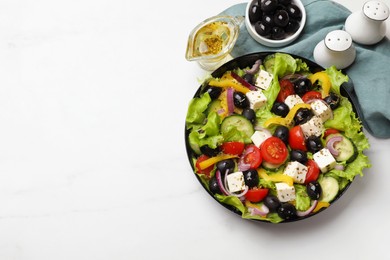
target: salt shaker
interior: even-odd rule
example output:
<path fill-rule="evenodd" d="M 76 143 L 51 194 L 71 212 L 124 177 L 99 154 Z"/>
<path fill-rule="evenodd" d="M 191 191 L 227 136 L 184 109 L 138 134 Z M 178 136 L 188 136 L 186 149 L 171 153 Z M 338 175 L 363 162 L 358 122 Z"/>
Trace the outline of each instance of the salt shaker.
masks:
<path fill-rule="evenodd" d="M 348 16 L 345 22 L 345 29 L 351 36 L 354 42 L 359 43 L 365 45 L 371 45 L 375 44 L 379 42 L 383 39 L 386 34 L 386 25 L 385 21 L 389 16 L 389 8 L 383 1 L 369 1 L 364 4 L 362 10 L 353 13 Z"/>
<path fill-rule="evenodd" d="M 350 34 L 343 30 L 335 30 L 330 32 L 326 35 L 325 39 L 319 42 L 316 46 L 313 52 L 313 55 L 316 62 L 323 67 L 327 68 L 333 65 L 338 69 L 343 69 L 347 67 L 353 63 L 356 57 L 356 50 L 353 44 L 352 38 Z"/>

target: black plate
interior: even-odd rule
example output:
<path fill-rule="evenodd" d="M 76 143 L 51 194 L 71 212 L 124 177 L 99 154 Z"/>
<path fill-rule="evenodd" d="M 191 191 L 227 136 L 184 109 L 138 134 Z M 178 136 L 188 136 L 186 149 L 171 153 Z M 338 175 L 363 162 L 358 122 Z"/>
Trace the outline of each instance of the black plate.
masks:
<path fill-rule="evenodd" d="M 263 60 L 266 56 L 277 53 L 276 52 L 260 52 L 256 53 L 253 53 L 238 57 L 226 63 L 220 67 L 211 74 L 214 77 L 221 77 L 225 72 L 239 68 L 243 69 L 244 68 L 250 67 L 259 59 Z M 360 107 L 356 103 L 357 101 L 356 96 L 354 96 L 352 80 L 350 78 L 349 82 L 342 85 L 340 91 L 343 96 L 348 98 L 352 104 L 353 109 L 357 116 L 362 117 Z M 312 61 L 302 57 L 288 53 L 285 53 L 295 58 L 303 60 L 309 67 L 312 72 L 323 71 L 324 68 Z M 187 154 L 190 164 L 194 172 L 195 170 L 195 166 L 192 159 L 195 155 L 190 146 L 188 140 L 188 136 L 190 132 L 185 128 L 185 142 Z M 199 182 L 215 201 L 219 202 L 218 203 L 241 217 L 241 212 L 232 206 L 222 203 L 216 199 L 212 193 L 204 186 L 199 176 L 194 173 L 195 176 Z M 305 217 L 289 220 L 285 220 L 279 223 L 284 223 L 293 222 L 306 219 L 315 215 L 321 212 L 327 208 L 323 208 L 318 211 Z M 353 182 L 349 182 L 343 190 L 339 192 L 337 196 L 331 203 L 331 205 L 340 198 Z M 202 84 L 195 93 L 194 98 L 199 96 L 202 90 Z M 261 222 L 272 223 L 265 220 L 250 219 L 256 221 Z M 277 52 L 282 53 L 284 52 Z"/>

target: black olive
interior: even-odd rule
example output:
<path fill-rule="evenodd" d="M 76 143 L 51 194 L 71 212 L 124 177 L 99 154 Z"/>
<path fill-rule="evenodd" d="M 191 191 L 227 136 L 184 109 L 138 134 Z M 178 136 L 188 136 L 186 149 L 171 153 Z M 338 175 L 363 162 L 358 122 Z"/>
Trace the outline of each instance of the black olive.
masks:
<path fill-rule="evenodd" d="M 262 13 L 263 15 L 260 5 L 255 2 L 250 6 L 249 11 L 249 19 L 251 23 L 255 23 L 256 21 L 260 21 L 262 18 Z"/>
<path fill-rule="evenodd" d="M 301 20 L 302 16 L 302 12 L 297 5 L 293 4 L 289 4 L 287 7 L 287 11 L 290 17 L 298 20 Z"/>
<path fill-rule="evenodd" d="M 261 21 L 259 21 L 255 23 L 254 27 L 256 32 L 261 36 L 268 37 L 269 33 L 270 34 L 272 27 L 269 25 L 265 24 Z"/>
<path fill-rule="evenodd" d="M 279 27 L 273 27 L 271 31 L 271 38 L 275 40 L 280 40 L 285 38 L 286 34 L 283 28 Z"/>
<path fill-rule="evenodd" d="M 286 6 L 289 6 L 287 5 L 291 4 L 291 0 L 279 0 L 279 4 Z"/>
<path fill-rule="evenodd" d="M 313 135 L 314 136 L 309 136 L 305 141 L 306 146 L 309 152 L 315 153 L 319 151 L 323 148 L 323 144 L 322 143 L 321 138 Z"/>
<path fill-rule="evenodd" d="M 291 162 L 292 161 L 298 161 L 300 163 L 305 165 L 306 164 L 308 160 L 307 153 L 305 151 L 299 150 L 291 150 L 290 155 Z"/>
<path fill-rule="evenodd" d="M 265 198 L 264 198 L 263 202 L 266 207 L 268 207 L 271 212 L 276 212 L 278 208 L 279 208 L 281 204 L 279 200 L 276 196 L 272 195 L 269 195 Z"/>
<path fill-rule="evenodd" d="M 233 97 L 234 105 L 239 108 L 248 108 L 249 106 L 249 101 L 245 94 L 244 94 L 241 92 L 234 91 Z"/>
<path fill-rule="evenodd" d="M 251 84 L 255 83 L 254 82 L 254 75 L 252 74 L 246 73 L 245 75 L 244 73 L 243 79 L 247 82 Z"/>
<path fill-rule="evenodd" d="M 303 78 L 298 78 L 294 83 L 294 87 L 295 93 L 301 96 L 307 92 L 311 89 L 312 89 L 312 85 L 311 81 L 307 78 L 305 77 L 301 77 Z"/>
<path fill-rule="evenodd" d="M 228 160 L 223 160 L 217 163 L 216 166 L 217 168 L 220 172 L 222 176 L 225 176 L 226 171 L 227 172 L 232 173 L 234 171 L 235 167 L 235 162 L 231 159 L 226 159 Z"/>
<path fill-rule="evenodd" d="M 262 19 L 262 23 L 271 27 L 272 27 L 276 24 L 274 24 L 274 19 L 272 14 L 264 14 Z"/>
<path fill-rule="evenodd" d="M 289 132 L 289 128 L 285 126 L 280 125 L 278 126 L 277 126 L 273 135 L 273 136 L 277 137 L 282 140 L 285 144 L 288 144 Z"/>
<path fill-rule="evenodd" d="M 326 97 L 324 99 L 325 102 L 329 105 L 332 110 L 336 109 L 339 106 L 340 102 L 340 97 L 336 94 L 332 92 L 330 92 L 330 94 Z"/>
<path fill-rule="evenodd" d="M 303 124 L 310 120 L 313 116 L 314 115 L 311 109 L 305 108 L 301 108 L 299 109 L 298 109 L 294 117 L 295 126 L 296 125 Z"/>
<path fill-rule="evenodd" d="M 288 203 L 282 203 L 280 207 L 277 210 L 278 215 L 283 219 L 286 220 L 291 220 L 296 218 L 297 217 L 297 213 L 296 209 L 292 204 Z"/>
<path fill-rule="evenodd" d="M 286 117 L 289 112 L 289 107 L 283 102 L 275 102 L 272 107 L 271 110 L 271 112 L 282 117 Z"/>
<path fill-rule="evenodd" d="M 246 118 L 253 123 L 255 122 L 256 118 L 256 114 L 254 110 L 250 108 L 246 108 L 242 111 L 242 115 Z"/>
<path fill-rule="evenodd" d="M 263 0 L 265 1 L 261 1 L 261 10 L 268 13 L 274 12 L 278 5 L 278 0 Z"/>
<path fill-rule="evenodd" d="M 210 97 L 212 100 L 217 99 L 220 95 L 222 91 L 222 88 L 220 87 L 209 86 L 207 87 L 205 92 L 208 92 Z"/>
<path fill-rule="evenodd" d="M 222 194 L 222 193 L 218 184 L 217 178 L 214 175 L 209 181 L 209 188 L 211 193 L 214 194 Z"/>
<path fill-rule="evenodd" d="M 312 181 L 307 184 L 306 188 L 308 196 L 313 200 L 318 200 L 320 198 L 322 191 L 322 189 L 320 185 L 317 181 Z"/>
<path fill-rule="evenodd" d="M 252 169 L 243 172 L 244 177 L 244 181 L 246 185 L 250 188 L 257 187 L 257 186 L 259 182 L 259 178 L 257 170 Z"/>
<path fill-rule="evenodd" d="M 289 16 L 287 12 L 288 11 L 282 10 L 277 10 L 274 15 L 274 22 L 277 26 L 284 27 L 288 24 L 289 20 Z"/>
<path fill-rule="evenodd" d="M 290 18 L 289 22 L 285 28 L 286 33 L 293 34 L 299 29 L 300 25 L 298 21 L 291 19 Z"/>
<path fill-rule="evenodd" d="M 220 151 L 219 147 L 215 148 L 216 149 L 210 148 L 208 145 L 204 145 L 200 147 L 200 151 L 204 154 L 210 157 L 213 157 L 217 155 Z"/>

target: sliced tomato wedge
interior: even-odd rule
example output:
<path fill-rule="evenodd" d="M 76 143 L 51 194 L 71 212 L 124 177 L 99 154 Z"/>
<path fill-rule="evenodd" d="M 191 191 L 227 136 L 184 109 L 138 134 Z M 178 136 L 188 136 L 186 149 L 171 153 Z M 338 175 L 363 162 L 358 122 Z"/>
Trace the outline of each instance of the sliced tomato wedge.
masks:
<path fill-rule="evenodd" d="M 334 134 L 339 133 L 339 130 L 331 128 L 329 128 L 325 130 L 324 133 L 323 138 L 325 138 L 331 134 Z"/>
<path fill-rule="evenodd" d="M 272 164 L 280 164 L 284 162 L 287 159 L 288 155 L 288 150 L 285 144 L 281 139 L 274 136 L 268 138 L 262 143 L 260 147 L 261 153 L 263 160 L 268 162 Z"/>
<path fill-rule="evenodd" d="M 317 180 L 319 176 L 320 172 L 320 170 L 317 164 L 314 160 L 310 159 L 309 159 L 306 165 L 308 167 L 308 171 L 306 175 L 305 184 L 309 183 L 309 182 Z"/>
<path fill-rule="evenodd" d="M 268 194 L 269 190 L 270 189 L 264 188 L 252 188 L 254 189 L 249 189 L 245 195 L 245 199 L 249 201 L 254 203 L 262 201 Z"/>
<path fill-rule="evenodd" d="M 242 159 L 242 163 L 245 164 L 249 165 L 250 169 L 254 169 L 258 168 L 261 164 L 262 162 L 262 158 L 260 150 L 258 147 L 252 144 L 246 146 L 240 159 L 241 161 Z"/>
<path fill-rule="evenodd" d="M 280 102 L 284 102 L 286 98 L 290 95 L 292 95 L 296 92 L 294 91 L 294 87 L 293 83 L 290 80 L 286 79 L 280 81 L 279 80 L 280 90 L 276 99 L 276 101 Z"/>
<path fill-rule="evenodd" d="M 305 142 L 305 138 L 302 130 L 300 126 L 298 125 L 293 127 L 292 127 L 289 132 L 289 136 L 288 141 L 290 148 L 296 150 L 300 150 L 307 151 L 306 145 Z"/>
<path fill-rule="evenodd" d="M 242 142 L 230 141 L 232 142 L 227 142 L 222 144 L 221 147 L 222 152 L 226 154 L 237 155 L 241 155 L 244 150 L 245 146 L 246 145 Z"/>
<path fill-rule="evenodd" d="M 307 92 L 302 96 L 302 100 L 306 103 L 307 103 L 312 100 L 317 99 L 322 99 L 322 94 L 318 91 L 316 91 L 312 90 Z"/>
<path fill-rule="evenodd" d="M 209 178 L 210 177 L 210 173 L 213 169 L 214 167 L 213 165 L 206 168 L 202 170 L 201 169 L 199 165 L 201 162 L 211 158 L 206 155 L 203 154 L 199 156 L 196 162 L 196 172 L 199 174 L 203 174 Z"/>

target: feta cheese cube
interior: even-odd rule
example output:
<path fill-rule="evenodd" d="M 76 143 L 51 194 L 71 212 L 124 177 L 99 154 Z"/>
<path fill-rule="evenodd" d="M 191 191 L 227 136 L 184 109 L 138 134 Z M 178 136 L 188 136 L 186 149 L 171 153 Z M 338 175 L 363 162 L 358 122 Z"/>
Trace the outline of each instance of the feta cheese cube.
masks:
<path fill-rule="evenodd" d="M 251 137 L 252 142 L 258 147 L 260 148 L 260 145 L 267 139 L 273 135 L 268 131 L 266 130 L 256 130 L 252 136 Z"/>
<path fill-rule="evenodd" d="M 275 184 L 277 193 L 277 196 L 281 203 L 282 202 L 286 202 L 290 201 L 295 200 L 295 190 L 294 186 L 289 186 L 288 184 L 284 183 L 280 182 L 282 183 L 277 183 Z"/>
<path fill-rule="evenodd" d="M 313 135 L 316 136 L 321 136 L 324 130 L 324 128 L 322 120 L 317 116 L 313 116 L 310 120 L 300 126 L 305 137 L 306 138 Z"/>
<path fill-rule="evenodd" d="M 315 100 L 311 103 L 310 103 L 313 113 L 320 118 L 324 122 L 332 117 L 332 112 L 331 108 L 322 101 L 320 100 Z"/>
<path fill-rule="evenodd" d="M 313 155 L 313 160 L 316 162 L 320 169 L 322 173 L 325 173 L 334 168 L 336 164 L 336 160 L 335 159 L 327 148 L 324 148 L 314 154 Z"/>
<path fill-rule="evenodd" d="M 245 184 L 243 172 L 236 172 L 234 173 L 229 174 L 225 177 L 227 178 L 228 190 L 231 192 L 239 192 L 244 190 L 245 188 Z"/>
<path fill-rule="evenodd" d="M 290 110 L 297 104 L 305 103 L 303 101 L 299 95 L 294 94 L 292 95 L 287 96 L 287 97 L 284 102 L 289 108 Z"/>
<path fill-rule="evenodd" d="M 264 90 L 268 89 L 272 82 L 273 78 L 271 74 L 264 70 L 260 70 L 258 77 L 257 77 L 255 85 Z"/>
<path fill-rule="evenodd" d="M 308 167 L 304 165 L 297 161 L 290 161 L 287 165 L 283 173 L 288 176 L 292 177 L 295 183 L 301 183 L 301 184 L 305 182 L 307 171 L 308 173 Z"/>
<path fill-rule="evenodd" d="M 267 101 L 267 99 L 265 95 L 263 94 L 261 90 L 257 90 L 253 91 L 249 91 L 246 95 L 249 101 L 251 109 L 256 110 L 260 108 L 265 105 L 266 105 Z"/>

